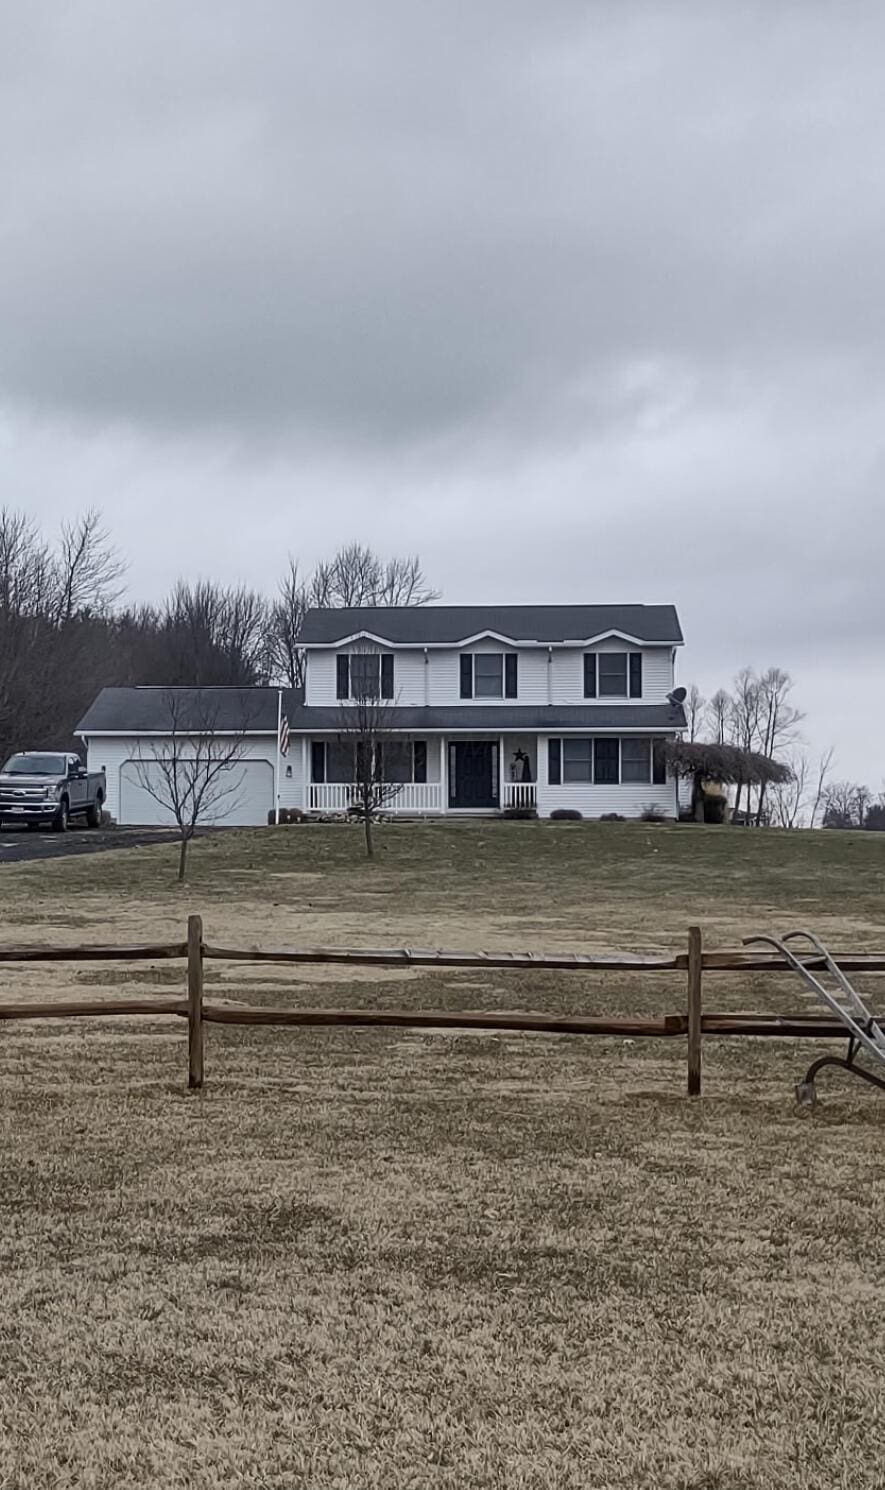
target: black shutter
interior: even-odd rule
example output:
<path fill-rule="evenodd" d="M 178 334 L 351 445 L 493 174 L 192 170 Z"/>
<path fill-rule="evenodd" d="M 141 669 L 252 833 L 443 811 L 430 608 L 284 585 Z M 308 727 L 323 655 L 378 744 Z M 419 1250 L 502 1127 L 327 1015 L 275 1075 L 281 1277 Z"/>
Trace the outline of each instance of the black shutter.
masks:
<path fill-rule="evenodd" d="M 420 784 L 427 783 L 427 741 L 417 740 L 413 742 L 413 781 Z"/>
<path fill-rule="evenodd" d="M 562 743 L 560 738 L 549 738 L 548 743 L 548 783 L 552 785 L 560 785 L 562 778 Z"/>
<path fill-rule="evenodd" d="M 585 698 L 597 698 L 597 658 L 595 653 L 586 653 L 583 658 L 584 670 L 584 685 L 583 690 Z"/>
<path fill-rule="evenodd" d="M 311 782 L 316 783 L 324 783 L 326 779 L 326 754 L 325 741 L 313 741 L 311 747 Z"/>
<path fill-rule="evenodd" d="M 394 699 L 394 657 L 392 653 L 381 654 L 380 694 L 382 699 Z"/>
<path fill-rule="evenodd" d="M 470 699 L 473 695 L 473 661 L 472 654 L 462 654 L 460 660 L 460 697 Z"/>
<path fill-rule="evenodd" d="M 629 654 L 629 698 L 642 698 L 642 653 L 635 652 Z"/>
<path fill-rule="evenodd" d="M 660 785 L 666 784 L 666 745 L 663 739 L 652 739 L 652 783 Z"/>
<path fill-rule="evenodd" d="M 349 658 L 347 654 L 339 654 L 337 660 L 336 695 L 338 699 L 347 699 L 350 695 L 349 664 Z"/>
<path fill-rule="evenodd" d="M 610 738 L 600 737 L 595 739 L 594 748 L 594 784 L 619 784 L 620 764 L 620 741 L 616 738 Z"/>
<path fill-rule="evenodd" d="M 507 653 L 505 657 L 505 698 L 514 698 L 518 697 L 518 653 Z"/>

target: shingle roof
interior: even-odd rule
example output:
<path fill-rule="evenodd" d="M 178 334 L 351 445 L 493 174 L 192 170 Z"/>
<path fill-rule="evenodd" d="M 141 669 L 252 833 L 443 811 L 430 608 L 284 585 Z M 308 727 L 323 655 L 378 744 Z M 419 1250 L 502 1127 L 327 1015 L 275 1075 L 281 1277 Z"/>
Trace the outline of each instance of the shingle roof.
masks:
<path fill-rule="evenodd" d="M 172 730 L 172 712 L 177 712 L 178 728 L 206 728 L 208 724 L 219 732 L 275 733 L 277 720 L 277 690 L 272 688 L 189 688 L 138 687 L 104 689 L 79 724 L 76 733 L 87 736 L 108 733 L 162 733 Z M 390 727 L 412 734 L 442 730 L 492 732 L 518 730 L 623 729 L 678 730 L 686 727 L 683 707 L 668 704 L 508 705 L 459 704 L 441 707 L 398 707 L 391 710 Z M 305 707 L 300 693 L 284 689 L 283 706 L 292 731 L 338 732 L 343 728 L 341 707 Z"/>
<path fill-rule="evenodd" d="M 444 606 L 373 608 L 313 609 L 307 612 L 301 635 L 303 645 L 331 645 L 360 632 L 368 632 L 396 645 L 454 645 L 488 630 L 511 640 L 547 644 L 568 641 L 582 642 L 615 630 L 649 643 L 678 644 L 684 641 L 674 605 L 623 605 L 553 606 Z"/>
<path fill-rule="evenodd" d="M 275 731 L 277 724 L 278 692 L 275 688 L 172 688 L 160 687 L 111 687 L 103 689 L 77 726 L 77 733 L 83 735 L 105 732 L 130 732 L 134 734 L 170 731 L 174 713 L 180 728 L 227 730 L 238 732 L 245 727 L 254 732 Z M 284 710 L 297 708 L 299 695 L 284 690 Z"/>

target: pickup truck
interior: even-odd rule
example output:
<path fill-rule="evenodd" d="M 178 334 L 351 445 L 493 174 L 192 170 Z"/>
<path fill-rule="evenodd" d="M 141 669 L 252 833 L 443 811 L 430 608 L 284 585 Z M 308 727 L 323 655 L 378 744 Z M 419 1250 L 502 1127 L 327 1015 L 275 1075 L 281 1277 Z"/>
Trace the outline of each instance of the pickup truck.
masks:
<path fill-rule="evenodd" d="M 12 755 L 0 773 L 0 828 L 4 820 L 25 822 L 32 827 L 48 820 L 57 831 L 66 831 L 71 817 L 84 817 L 87 827 L 100 826 L 106 793 L 105 772 L 88 772 L 77 755 L 51 752 L 29 752 Z"/>

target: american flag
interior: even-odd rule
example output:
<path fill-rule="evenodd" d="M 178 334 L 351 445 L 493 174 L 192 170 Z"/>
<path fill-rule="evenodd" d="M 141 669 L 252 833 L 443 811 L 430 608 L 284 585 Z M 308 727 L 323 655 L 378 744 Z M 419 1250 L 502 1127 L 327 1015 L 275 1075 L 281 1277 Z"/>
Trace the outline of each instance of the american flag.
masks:
<path fill-rule="evenodd" d="M 290 741 L 290 734 L 288 718 L 283 716 L 280 723 L 279 744 L 279 752 L 281 756 L 285 757 L 288 753 Z"/>

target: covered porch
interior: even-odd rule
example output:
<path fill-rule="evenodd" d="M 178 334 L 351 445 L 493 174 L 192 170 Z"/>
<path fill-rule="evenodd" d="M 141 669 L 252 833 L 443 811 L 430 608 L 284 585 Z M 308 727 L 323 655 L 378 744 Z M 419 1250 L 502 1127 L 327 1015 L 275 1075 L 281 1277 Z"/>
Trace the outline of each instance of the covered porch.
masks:
<path fill-rule="evenodd" d="M 416 816 L 455 813 L 493 814 L 510 808 L 537 809 L 538 736 L 509 734 L 474 733 L 456 736 L 404 737 L 395 752 L 380 750 L 380 769 L 391 790 L 381 810 L 388 815 Z M 348 755 L 334 736 L 303 739 L 304 811 L 321 814 L 345 814 L 353 808 L 359 796 Z"/>

